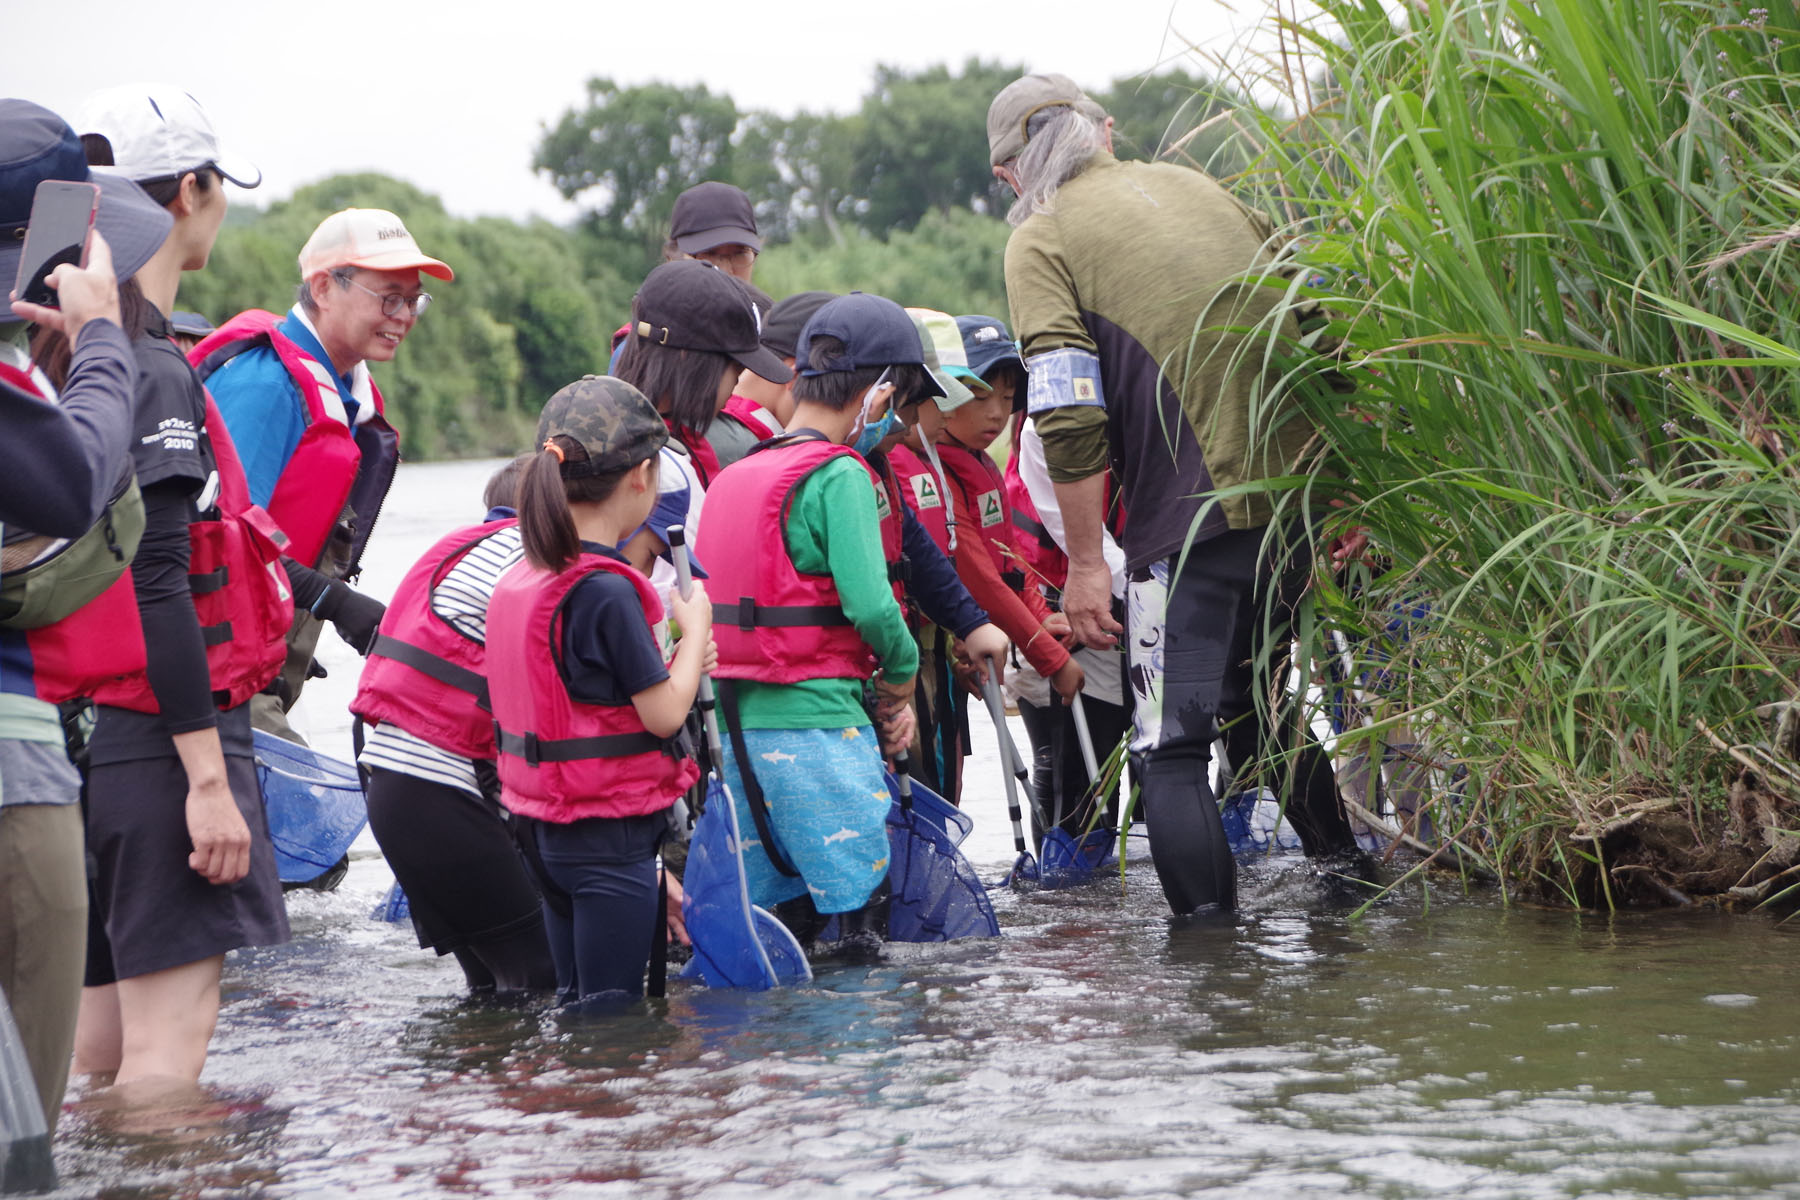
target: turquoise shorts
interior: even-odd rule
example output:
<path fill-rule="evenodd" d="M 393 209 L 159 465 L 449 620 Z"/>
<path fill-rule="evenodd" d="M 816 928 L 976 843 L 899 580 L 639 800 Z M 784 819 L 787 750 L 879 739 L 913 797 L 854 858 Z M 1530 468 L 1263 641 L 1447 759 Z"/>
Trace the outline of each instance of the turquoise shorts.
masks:
<path fill-rule="evenodd" d="M 751 813 L 734 749 L 727 743 L 725 780 L 734 799 L 744 851 L 745 870 L 752 902 L 764 907 L 809 893 L 820 913 L 846 912 L 863 906 L 887 875 L 890 853 L 885 821 L 892 804 L 873 727 L 865 725 L 830 729 L 745 730 L 743 738 L 766 803 L 775 840 L 790 864 L 801 872 L 798 878 L 779 873 L 765 852 Z"/>

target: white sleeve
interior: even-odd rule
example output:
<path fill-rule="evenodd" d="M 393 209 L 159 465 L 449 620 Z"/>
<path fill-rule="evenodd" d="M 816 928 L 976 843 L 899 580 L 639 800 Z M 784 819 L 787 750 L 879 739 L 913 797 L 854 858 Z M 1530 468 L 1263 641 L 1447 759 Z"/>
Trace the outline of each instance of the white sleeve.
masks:
<path fill-rule="evenodd" d="M 1043 443 L 1035 428 L 1035 422 L 1028 417 L 1022 425 L 1019 446 L 1019 470 L 1041 523 L 1060 549 L 1067 553 L 1066 533 L 1052 482 L 1048 474 Z M 1125 595 L 1125 556 L 1109 532 L 1102 528 L 1103 555 L 1112 575 L 1112 588 L 1114 596 L 1121 598 Z"/>

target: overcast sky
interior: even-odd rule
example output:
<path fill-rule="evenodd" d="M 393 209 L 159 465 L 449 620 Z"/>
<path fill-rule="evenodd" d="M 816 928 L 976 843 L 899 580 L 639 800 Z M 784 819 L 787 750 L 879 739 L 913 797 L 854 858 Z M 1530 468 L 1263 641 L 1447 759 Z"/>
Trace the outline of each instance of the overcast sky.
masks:
<path fill-rule="evenodd" d="M 575 212 L 529 164 L 540 130 L 582 99 L 584 81 L 599 74 L 627 84 L 657 80 L 705 84 L 732 96 L 741 109 L 851 111 L 868 88 L 877 62 L 913 69 L 977 55 L 1070 75 L 1085 87 L 1103 88 L 1114 78 L 1172 65 L 1205 70 L 1187 48 L 1192 43 L 1220 53 L 1242 44 L 1263 18 L 1263 0 L 1241 0 L 1237 12 L 1215 0 L 1113 0 L 1084 4 L 1032 0 L 992 3 L 787 0 L 507 0 L 477 4 L 461 0 L 308 0 L 295 4 L 148 5 L 139 0 L 6 0 L 7 54 L 0 93 L 28 98 L 72 118 L 86 95 L 103 86 L 149 80 L 182 85 L 208 109 L 226 150 L 261 167 L 266 184 L 251 197 L 259 206 L 333 173 L 376 169 L 440 195 L 452 213 L 567 218 Z"/>

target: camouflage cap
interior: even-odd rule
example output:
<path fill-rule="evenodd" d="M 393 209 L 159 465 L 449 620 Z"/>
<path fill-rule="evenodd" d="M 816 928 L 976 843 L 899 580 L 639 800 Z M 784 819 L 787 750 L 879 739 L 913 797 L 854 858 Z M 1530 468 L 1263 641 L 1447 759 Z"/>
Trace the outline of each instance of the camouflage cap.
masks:
<path fill-rule="evenodd" d="M 1070 106 L 1096 122 L 1105 121 L 1106 112 L 1065 75 L 1050 73 L 1026 75 L 1008 85 L 992 101 L 987 117 L 987 131 L 991 165 L 1001 165 L 1021 153 L 1028 141 L 1026 126 L 1031 117 L 1043 109 L 1058 106 Z"/>
<path fill-rule="evenodd" d="M 564 461 L 560 472 L 565 479 L 612 473 L 629 468 L 655 455 L 669 439 L 667 426 L 652 404 L 635 386 L 614 377 L 589 375 L 567 385 L 553 395 L 543 409 L 537 428 L 537 442 L 541 447 L 557 436 L 577 441 L 588 454 L 584 461 Z"/>

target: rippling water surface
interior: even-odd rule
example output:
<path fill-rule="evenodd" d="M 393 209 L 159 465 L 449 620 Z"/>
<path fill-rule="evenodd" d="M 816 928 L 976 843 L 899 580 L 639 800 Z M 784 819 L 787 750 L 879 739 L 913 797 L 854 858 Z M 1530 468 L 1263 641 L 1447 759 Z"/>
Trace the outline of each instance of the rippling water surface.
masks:
<path fill-rule="evenodd" d="M 1440 882 L 1351 919 L 1293 856 L 1251 864 L 1235 919 L 1172 923 L 1147 863 L 1084 889 L 995 897 L 1005 936 L 996 941 L 898 949 L 879 968 L 822 968 L 814 987 L 754 995 L 672 986 L 668 999 L 602 1018 L 466 1003 L 455 964 L 418 950 L 409 930 L 368 919 L 392 878 L 366 838 L 340 891 L 291 895 L 292 944 L 231 957 L 225 1008 L 200 1097 L 180 1112 L 122 1112 L 103 1094 L 73 1095 L 57 1150 L 65 1195 L 144 1196 L 1032 1196 L 1331 1195 L 1508 1197 L 1800 1196 L 1800 938 L 1764 918 L 1632 913 L 1607 919 L 1518 908 Z M 384 595 L 427 543 L 475 506 L 486 465 L 446 464 L 403 469 L 364 585 Z M 998 876 L 1013 857 L 993 756 L 984 744 L 965 801 L 978 823 L 966 848 L 986 877 Z M 348 756 L 346 725 L 336 716 L 354 684 L 355 659 L 334 643 L 330 678 L 309 690 L 305 725 L 323 748 Z"/>

